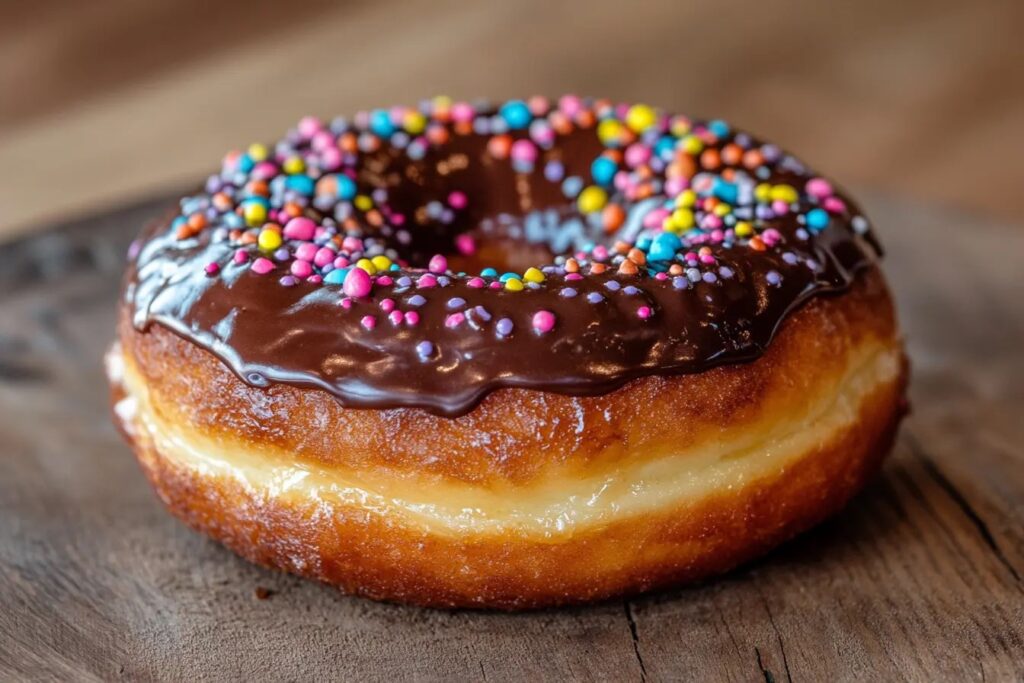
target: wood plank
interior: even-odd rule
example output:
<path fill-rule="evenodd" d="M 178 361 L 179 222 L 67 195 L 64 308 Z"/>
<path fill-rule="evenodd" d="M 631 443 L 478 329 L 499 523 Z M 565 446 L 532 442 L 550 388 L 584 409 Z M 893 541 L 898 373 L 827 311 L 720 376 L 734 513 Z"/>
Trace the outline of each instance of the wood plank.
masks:
<path fill-rule="evenodd" d="M 883 473 L 839 516 L 759 561 L 704 584 L 624 602 L 522 615 L 420 610 L 343 597 L 330 588 L 253 567 L 174 521 L 161 508 L 110 423 L 99 357 L 112 334 L 114 302 L 125 247 L 135 231 L 164 205 L 160 199 L 50 230 L 6 246 L 0 269 L 0 550 L 0 679 L 125 679 L 594 680 L 1018 680 L 1024 676 L 1024 427 L 1024 361 L 1020 352 L 1024 314 L 1019 302 L 1019 256 L 1024 253 L 1024 231 L 949 211 L 869 196 L 868 205 L 890 251 L 886 266 L 896 290 L 914 364 L 913 412 Z"/>

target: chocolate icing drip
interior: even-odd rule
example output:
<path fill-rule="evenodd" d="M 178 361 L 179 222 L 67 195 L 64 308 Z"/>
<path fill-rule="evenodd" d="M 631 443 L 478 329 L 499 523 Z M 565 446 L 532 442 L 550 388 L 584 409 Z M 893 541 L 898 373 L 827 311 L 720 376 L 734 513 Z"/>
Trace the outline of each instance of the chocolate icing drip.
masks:
<path fill-rule="evenodd" d="M 540 253 L 563 254 L 593 243 L 612 245 L 618 240 L 635 241 L 643 212 L 667 198 L 663 195 L 627 203 L 627 223 L 611 236 L 579 210 L 540 169 L 544 160 L 560 159 L 569 174 L 589 179 L 591 161 L 604 149 L 593 129 L 578 128 L 544 152 L 534 171 L 517 174 L 507 160 L 494 159 L 487 151 L 488 134 L 458 134 L 414 161 L 402 150 L 386 145 L 359 158 L 356 180 L 362 191 L 384 188 L 392 211 L 418 218 L 403 243 L 390 226 L 359 225 L 364 237 L 378 237 L 396 259 L 411 264 L 392 274 L 394 285 L 375 284 L 371 294 L 343 308 L 341 286 L 301 281 L 290 287 L 277 282 L 289 262 L 281 262 L 273 275 L 261 275 L 231 259 L 237 248 L 213 227 L 182 240 L 167 219 L 147 230 L 131 262 L 124 296 L 138 330 L 157 322 L 216 355 L 247 383 L 263 387 L 275 382 L 327 390 L 347 406 L 363 408 L 418 407 L 451 418 L 468 412 L 491 391 L 506 386 L 577 395 L 598 395 L 646 375 L 700 372 L 720 364 L 748 361 L 762 354 L 783 319 L 811 296 L 848 289 L 856 273 L 880 253 L 853 201 L 837 193 L 846 208 L 830 212 L 827 226 L 811 232 L 802 223 L 804 212 L 793 211 L 761 221 L 758 228 L 773 227 L 782 237 L 771 247 L 756 251 L 737 239 L 708 244 L 716 263 L 661 279 L 643 267 L 639 275 L 618 274 L 613 263 L 605 272 L 571 280 L 563 267 L 549 268 L 540 287 L 518 291 L 473 288 L 468 277 L 449 272 L 446 285 L 422 290 L 415 285 L 432 253 L 447 253 L 453 264 L 461 264 L 453 246 L 456 235 L 473 234 L 484 255 L 494 249 L 512 264 Z M 784 156 L 756 181 L 804 187 L 814 175 L 789 157 Z M 431 218 L 423 208 L 456 190 L 466 193 L 470 203 L 447 224 Z M 385 298 L 420 316 L 419 325 L 391 324 L 380 308 Z M 532 328 L 530 319 L 538 309 L 554 313 L 555 327 L 543 335 Z M 498 334 L 495 322 L 506 317 L 513 323 L 511 335 Z M 452 302 L 465 319 L 451 327 Z M 380 320 L 372 330 L 360 322 L 368 314 Z M 221 264 L 216 277 L 203 271 L 208 263 Z M 311 205 L 306 212 L 321 222 L 326 218 Z M 650 308 L 649 318 L 637 317 L 641 305 Z M 718 148 L 737 137 L 731 133 L 716 144 Z M 799 201 L 806 210 L 809 198 L 802 192 Z M 403 274 L 413 281 L 401 286 Z"/>

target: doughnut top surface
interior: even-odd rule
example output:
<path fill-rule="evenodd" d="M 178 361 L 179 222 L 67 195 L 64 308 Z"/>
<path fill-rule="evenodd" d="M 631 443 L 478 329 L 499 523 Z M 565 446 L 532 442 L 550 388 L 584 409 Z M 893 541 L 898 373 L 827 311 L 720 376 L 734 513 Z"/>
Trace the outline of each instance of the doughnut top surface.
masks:
<path fill-rule="evenodd" d="M 202 192 L 183 198 L 174 217 L 151 226 L 132 246 L 124 296 L 137 329 L 161 324 L 217 355 L 245 381 L 260 387 L 276 382 L 326 389 L 349 407 L 415 407 L 450 416 L 464 414 L 496 387 L 524 387 L 571 394 L 601 394 L 643 375 L 702 371 L 715 365 L 749 360 L 761 354 L 786 314 L 817 293 L 841 291 L 880 253 L 865 219 L 852 201 L 792 156 L 720 121 L 699 121 L 648 107 L 566 96 L 553 103 L 539 97 L 491 106 L 435 98 L 416 107 L 373 110 L 327 123 L 306 117 L 276 145 L 229 153 Z"/>

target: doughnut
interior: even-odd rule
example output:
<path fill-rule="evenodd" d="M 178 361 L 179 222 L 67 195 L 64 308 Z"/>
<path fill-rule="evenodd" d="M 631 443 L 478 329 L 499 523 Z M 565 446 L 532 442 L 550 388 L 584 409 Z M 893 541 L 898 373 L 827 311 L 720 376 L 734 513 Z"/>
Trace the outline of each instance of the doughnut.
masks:
<path fill-rule="evenodd" d="M 106 357 L 115 418 L 158 496 L 174 515 L 252 562 L 329 583 L 350 595 L 424 606 L 518 610 L 592 602 L 664 589 L 724 572 L 766 552 L 840 510 L 882 464 L 906 407 L 907 362 L 891 296 L 879 266 L 882 251 L 866 216 L 845 192 L 787 152 L 726 123 L 672 114 L 648 105 L 568 96 L 489 103 L 437 99 L 330 120 L 305 117 L 276 144 L 227 153 L 219 171 L 143 230 L 129 248 L 115 341 Z"/>

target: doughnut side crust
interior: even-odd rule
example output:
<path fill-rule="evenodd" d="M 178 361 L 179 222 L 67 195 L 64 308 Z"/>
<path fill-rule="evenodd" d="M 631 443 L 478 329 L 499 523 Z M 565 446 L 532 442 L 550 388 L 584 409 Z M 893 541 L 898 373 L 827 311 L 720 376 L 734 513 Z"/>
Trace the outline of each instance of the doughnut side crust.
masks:
<path fill-rule="evenodd" d="M 449 420 L 417 409 L 348 410 L 326 393 L 281 385 L 259 390 L 244 384 L 211 355 L 158 326 L 139 333 L 122 317 L 118 343 L 108 359 L 117 416 L 154 488 L 175 515 L 254 562 L 326 581 L 352 594 L 424 605 L 518 609 L 584 602 L 672 585 L 723 571 L 763 552 L 841 508 L 877 468 L 888 449 L 903 411 L 906 368 L 890 297 L 879 271 L 870 269 L 844 295 L 815 298 L 786 319 L 766 354 L 752 363 L 720 367 L 699 374 L 639 379 L 605 396 L 575 397 L 515 389 L 497 390 L 467 416 Z"/>

